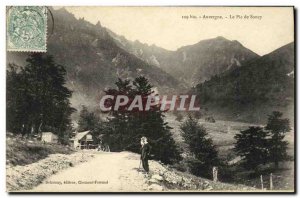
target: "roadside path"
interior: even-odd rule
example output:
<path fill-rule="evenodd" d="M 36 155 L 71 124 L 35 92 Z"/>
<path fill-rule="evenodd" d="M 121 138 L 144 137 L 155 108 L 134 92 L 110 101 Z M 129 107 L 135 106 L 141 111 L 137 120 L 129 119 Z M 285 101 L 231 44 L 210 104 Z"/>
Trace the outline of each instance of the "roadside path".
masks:
<path fill-rule="evenodd" d="M 135 154 L 127 152 L 115 153 L 102 153 L 96 153 L 94 158 L 89 161 L 67 169 L 46 179 L 43 183 L 34 188 L 32 191 L 39 192 L 99 192 L 128 191 L 144 191 L 148 189 L 147 181 L 143 173 L 138 171 L 139 161 L 139 156 Z"/>

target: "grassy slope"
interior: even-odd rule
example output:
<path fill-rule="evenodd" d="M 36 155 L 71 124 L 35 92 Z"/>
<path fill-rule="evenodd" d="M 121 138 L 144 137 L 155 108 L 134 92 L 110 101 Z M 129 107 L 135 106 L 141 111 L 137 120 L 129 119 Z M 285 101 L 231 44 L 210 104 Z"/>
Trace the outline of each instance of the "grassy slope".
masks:
<path fill-rule="evenodd" d="M 51 154 L 57 154 L 55 153 L 64 154 L 70 154 L 74 152 L 70 147 L 62 146 L 62 145 L 45 143 L 45 144 L 39 141 L 30 140 L 21 138 L 22 137 L 16 137 L 8 134 L 6 140 L 6 156 L 7 164 L 14 165 L 12 166 L 19 165 L 25 165 L 33 163 L 38 161 L 47 157 Z"/>
<path fill-rule="evenodd" d="M 239 160 L 239 158 L 233 151 L 235 140 L 233 136 L 243 130 L 247 129 L 250 126 L 262 126 L 264 125 L 239 122 L 228 121 L 218 120 L 214 123 L 206 122 L 201 118 L 198 122 L 205 127 L 209 135 L 212 139 L 214 143 L 217 147 L 219 153 L 219 157 L 227 161 L 235 160 Z M 294 174 L 294 170 L 293 161 L 286 161 L 280 164 L 281 169 L 275 172 L 270 168 L 274 165 L 270 164 L 263 168 L 267 170 L 264 174 L 264 186 L 267 187 L 269 186 L 269 173 L 273 172 L 273 178 L 274 186 L 277 190 L 281 189 L 285 190 L 289 190 L 293 188 Z M 250 173 L 244 170 L 232 168 L 236 175 L 233 183 L 237 183 L 259 188 L 260 188 L 260 182 L 259 175 L 254 175 L 253 177 L 249 177 L 245 176 Z M 171 114 L 167 114 L 166 120 L 173 129 L 172 130 L 173 136 L 175 140 L 185 152 L 188 152 L 188 147 L 184 142 L 181 136 L 180 131 L 180 125 L 184 120 L 180 122 L 175 120 L 175 116 Z M 288 150 L 288 154 L 294 158 L 294 127 L 292 126 L 291 132 L 287 133 L 285 138 L 289 143 Z"/>

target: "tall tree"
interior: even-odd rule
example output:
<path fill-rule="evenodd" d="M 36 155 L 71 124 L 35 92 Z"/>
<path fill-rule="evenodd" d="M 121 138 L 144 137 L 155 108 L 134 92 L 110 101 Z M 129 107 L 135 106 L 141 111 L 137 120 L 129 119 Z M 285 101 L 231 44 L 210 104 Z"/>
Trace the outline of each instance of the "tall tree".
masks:
<path fill-rule="evenodd" d="M 181 159 L 181 157 L 177 146 L 171 134 L 170 129 L 171 129 L 165 121 L 163 113 L 160 109 L 159 105 L 153 106 L 148 110 L 144 110 L 148 98 L 152 93 L 152 86 L 145 77 L 137 77 L 132 83 L 128 80 L 124 81 L 120 79 L 116 84 L 118 89 L 111 89 L 106 92 L 107 94 L 116 96 L 119 95 L 125 95 L 129 97 L 129 101 L 133 101 L 135 96 L 141 96 L 142 100 L 143 110 L 138 109 L 137 107 L 132 109 L 132 111 L 127 111 L 130 104 L 122 106 L 118 111 L 111 110 L 112 117 L 108 120 L 111 127 L 111 131 L 108 135 L 110 136 L 110 143 L 115 146 L 111 147 L 118 150 L 129 150 L 135 152 L 139 152 L 140 148 L 140 138 L 145 135 L 152 147 L 152 153 L 155 159 L 160 160 L 165 163 L 169 163 L 171 164 Z M 115 104 L 115 99 L 110 101 L 110 104 L 113 108 Z"/>
<path fill-rule="evenodd" d="M 187 120 L 181 124 L 180 128 L 182 133 L 183 138 L 188 145 L 191 152 L 195 157 L 195 160 L 192 160 L 188 163 L 190 164 L 191 172 L 196 175 L 201 176 L 209 177 L 213 166 L 216 166 L 220 164 L 218 157 L 218 153 L 215 146 L 213 144 L 212 139 L 207 136 L 208 135 L 204 127 L 198 123 L 198 120 L 189 115 Z"/>
<path fill-rule="evenodd" d="M 28 109 L 29 109 L 29 104 L 25 101 L 27 101 L 29 96 L 27 93 L 24 77 L 24 75 L 20 75 L 19 73 L 20 71 L 20 67 L 14 64 L 9 64 L 9 67 L 7 71 L 7 106 L 6 104 L 7 112 L 7 129 L 12 132 L 16 133 L 20 133 L 24 135 L 26 132 L 25 126 L 24 124 L 28 122 L 29 119 L 28 116 L 24 116 Z"/>
<path fill-rule="evenodd" d="M 234 150 L 243 158 L 243 162 L 242 164 L 245 168 L 257 171 L 257 168 L 259 165 L 267 163 L 269 154 L 268 151 L 268 147 L 267 132 L 262 129 L 264 128 L 258 127 L 249 127 L 249 129 L 242 131 L 234 136 L 236 140 L 235 146 Z"/>
<path fill-rule="evenodd" d="M 71 123 L 70 116 L 75 109 L 71 107 L 69 99 L 72 93 L 65 85 L 65 79 L 66 71 L 64 67 L 55 63 L 52 56 L 46 56 L 39 53 L 29 55 L 26 61 L 27 65 L 24 67 L 11 66 L 7 73 L 7 94 L 8 130 L 13 132 L 26 134 L 31 133 L 38 133 L 42 131 L 52 131 L 62 137 L 64 136 L 64 132 L 70 127 Z"/>
<path fill-rule="evenodd" d="M 102 122 L 102 121 L 98 115 L 94 112 L 89 111 L 87 107 L 83 105 L 81 111 L 80 110 L 80 115 L 78 123 L 78 131 L 85 131 L 89 130 L 98 141 L 102 140 L 102 135 L 104 134 L 105 130 L 106 127 L 107 129 L 106 123 Z"/>
<path fill-rule="evenodd" d="M 81 110 L 80 113 L 80 117 L 78 123 L 78 129 L 79 131 L 94 130 L 97 125 L 99 121 L 99 120 L 96 116 L 94 112 L 89 112 L 86 106 L 83 105 Z"/>
<path fill-rule="evenodd" d="M 282 119 L 282 113 L 277 111 L 274 111 L 268 118 L 268 122 L 265 130 L 269 130 L 271 138 L 269 143 L 270 155 L 270 161 L 274 162 L 275 168 L 277 169 L 279 165 L 279 162 L 288 159 L 287 149 L 288 143 L 288 142 L 284 140 L 284 139 L 286 132 L 290 131 L 290 127 L 289 120 L 287 119 Z"/>
<path fill-rule="evenodd" d="M 114 99 L 106 101 L 109 106 L 112 106 L 110 114 L 111 115 L 108 119 L 109 125 L 108 123 L 106 133 L 103 140 L 109 144 L 111 149 L 117 151 L 125 150 L 126 147 L 128 147 L 128 142 L 125 140 L 129 137 L 133 138 L 130 142 L 134 142 L 133 140 L 137 134 L 134 134 L 129 127 L 129 118 L 130 112 L 127 112 L 128 105 L 121 106 L 116 112 L 114 108 L 116 101 L 116 97 L 119 95 L 131 96 L 132 94 L 132 87 L 129 80 L 127 80 L 117 79 L 119 80 L 115 83 L 117 88 L 115 89 L 108 89 L 106 92 L 107 95 L 111 95 L 114 96 Z"/>

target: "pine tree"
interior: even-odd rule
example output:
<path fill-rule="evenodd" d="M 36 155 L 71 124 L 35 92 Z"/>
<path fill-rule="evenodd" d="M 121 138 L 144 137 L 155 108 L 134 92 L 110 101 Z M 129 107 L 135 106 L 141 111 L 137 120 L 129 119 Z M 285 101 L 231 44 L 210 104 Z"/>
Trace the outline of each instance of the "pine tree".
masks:
<path fill-rule="evenodd" d="M 275 168 L 278 169 L 279 163 L 281 161 L 288 159 L 287 149 L 288 143 L 287 141 L 284 141 L 285 133 L 289 131 L 290 131 L 290 127 L 289 120 L 287 119 L 281 119 L 282 115 L 282 113 L 277 111 L 275 111 L 271 114 L 273 115 L 269 115 L 268 122 L 265 130 L 269 130 L 271 138 L 269 143 L 270 157 L 270 161 L 274 162 Z"/>
<path fill-rule="evenodd" d="M 82 105 L 82 110 L 80 112 L 80 117 L 78 123 L 78 131 L 82 131 L 93 130 L 95 129 L 99 121 L 99 120 L 96 116 L 94 112 L 89 112 L 86 106 Z"/>
<path fill-rule="evenodd" d="M 218 153 L 215 146 L 214 146 L 211 138 L 207 137 L 207 133 L 205 128 L 202 125 L 198 124 L 198 120 L 189 115 L 188 118 L 180 127 L 182 134 L 182 136 L 189 147 L 191 153 L 194 155 L 195 159 L 190 161 L 189 164 L 192 173 L 199 176 L 209 177 L 213 166 L 216 166 L 220 164 L 218 157 Z"/>
<path fill-rule="evenodd" d="M 158 106 L 152 106 L 149 111 L 141 111 L 135 108 L 131 111 L 127 111 L 127 107 L 131 104 L 127 104 L 117 111 L 111 111 L 112 118 L 109 119 L 109 124 L 111 127 L 111 132 L 105 137 L 109 136 L 111 147 L 117 150 L 127 150 L 139 153 L 140 151 L 140 139 L 142 136 L 146 136 L 152 148 L 152 152 L 154 159 L 161 160 L 162 162 L 171 164 L 180 160 L 181 158 L 178 148 L 171 134 L 170 129 L 171 129 L 165 121 L 164 123 L 164 117 L 163 113 Z M 131 84 L 129 80 L 124 81 L 120 79 L 116 84 L 118 89 L 111 89 L 106 92 L 107 94 L 116 96 L 119 95 L 125 95 L 129 97 L 129 101 L 132 101 L 134 97 L 138 95 L 142 97 L 143 107 L 145 107 L 147 98 L 152 94 L 152 86 L 145 77 L 138 77 Z M 115 100 L 112 99 L 111 103 L 114 108 Z"/>
<path fill-rule="evenodd" d="M 127 105 L 120 107 L 118 111 L 114 111 L 114 106 L 116 101 L 116 97 L 119 95 L 123 95 L 128 96 L 132 95 L 132 87 L 129 80 L 123 80 L 119 78 L 117 82 L 115 83 L 117 87 L 116 89 L 108 89 L 106 92 L 107 95 L 111 95 L 114 96 L 114 100 L 108 100 L 108 102 L 112 107 L 110 114 L 110 116 L 108 119 L 109 123 L 107 126 L 107 130 L 105 130 L 106 132 L 104 136 L 104 140 L 109 144 L 112 151 L 121 151 L 126 149 L 128 141 L 128 137 L 134 138 L 133 137 L 134 135 L 130 129 L 129 126 L 129 114 L 130 113 L 125 110 L 129 107 Z M 131 138 L 130 142 L 134 142 L 135 141 Z"/>
<path fill-rule="evenodd" d="M 236 139 L 235 147 L 234 150 L 243 158 L 243 162 L 242 165 L 246 168 L 248 169 L 257 171 L 257 168 L 259 165 L 267 163 L 269 154 L 268 151 L 268 147 L 267 132 L 262 129 L 264 128 L 258 127 L 249 127 L 249 129 L 242 131 L 238 134 L 236 134 L 234 138 Z"/>
<path fill-rule="evenodd" d="M 24 124 L 28 122 L 28 116 L 24 116 L 27 111 L 29 107 L 29 104 L 25 101 L 27 100 L 29 95 L 27 93 L 26 88 L 25 90 L 24 76 L 20 75 L 18 70 L 20 70 L 20 67 L 16 65 L 12 64 L 10 64 L 8 69 L 7 72 L 7 96 L 6 94 L 7 100 L 7 129 L 11 132 L 18 133 L 22 133 L 20 134 L 25 135 L 26 131 Z"/>
<path fill-rule="evenodd" d="M 99 116 L 97 116 L 95 112 L 90 112 L 86 106 L 82 105 L 82 108 L 80 112 L 80 116 L 78 122 L 78 128 L 77 126 L 78 131 L 85 131 L 89 130 L 93 135 L 94 138 L 99 141 L 102 140 L 102 137 L 105 132 L 105 127 L 107 127 L 104 122 L 103 123 Z"/>
<path fill-rule="evenodd" d="M 27 65 L 25 67 L 11 66 L 7 73 L 7 93 L 8 130 L 17 133 L 27 134 L 32 133 L 36 134 L 42 131 L 52 131 L 57 134 L 62 138 L 71 125 L 70 115 L 76 110 L 71 107 L 69 99 L 72 93 L 69 89 L 65 87 L 65 78 L 66 72 L 64 67 L 55 63 L 52 56 L 45 56 L 39 53 L 28 56 L 27 61 L 26 59 Z"/>

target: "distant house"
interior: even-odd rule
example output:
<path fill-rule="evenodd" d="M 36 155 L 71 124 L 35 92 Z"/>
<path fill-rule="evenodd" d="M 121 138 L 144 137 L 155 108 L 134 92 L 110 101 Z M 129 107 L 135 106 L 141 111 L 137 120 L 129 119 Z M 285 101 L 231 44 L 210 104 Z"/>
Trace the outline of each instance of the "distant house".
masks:
<path fill-rule="evenodd" d="M 54 134 L 51 132 L 42 132 L 41 141 L 43 142 L 54 143 L 58 143 L 58 136 Z"/>
<path fill-rule="evenodd" d="M 74 138 L 70 139 L 71 143 L 72 145 L 73 143 L 74 148 L 79 149 L 93 149 L 97 148 L 98 145 L 96 140 L 93 136 L 90 131 L 85 131 L 83 132 L 77 132 Z"/>

